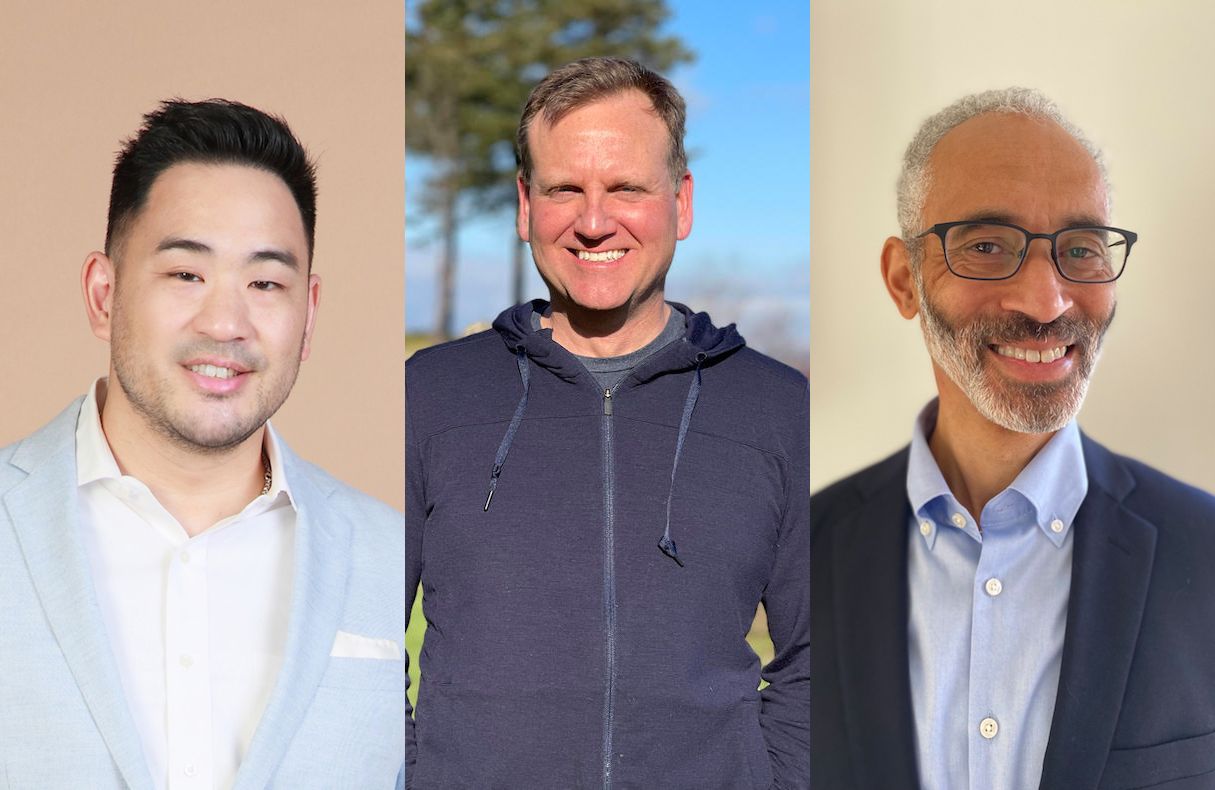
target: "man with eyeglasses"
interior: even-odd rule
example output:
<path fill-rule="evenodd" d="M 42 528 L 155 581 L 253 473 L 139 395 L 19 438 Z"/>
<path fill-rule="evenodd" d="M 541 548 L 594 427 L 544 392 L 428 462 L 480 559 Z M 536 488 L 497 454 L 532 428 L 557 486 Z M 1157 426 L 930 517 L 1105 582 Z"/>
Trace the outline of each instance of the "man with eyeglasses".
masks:
<path fill-rule="evenodd" d="M 1109 189 L 1100 153 L 1049 99 L 1034 91 L 1016 88 L 967 96 L 926 121 L 907 150 L 897 192 L 902 236 L 887 239 L 881 255 L 882 278 L 901 315 L 919 317 L 940 395 L 917 418 L 910 447 L 812 497 L 812 768 L 814 786 L 836 788 L 980 788 L 1215 787 L 1215 519 L 1215 499 L 1130 459 L 1115 455 L 1080 432 L 1075 421 L 1115 307 L 1115 285 L 1138 237 L 1109 223 Z"/>

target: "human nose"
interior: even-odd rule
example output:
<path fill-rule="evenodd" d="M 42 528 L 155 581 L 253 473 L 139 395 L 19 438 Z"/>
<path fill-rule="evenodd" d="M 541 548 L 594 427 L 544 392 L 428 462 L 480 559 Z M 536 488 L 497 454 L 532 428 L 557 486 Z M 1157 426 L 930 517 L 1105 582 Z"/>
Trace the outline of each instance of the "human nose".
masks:
<path fill-rule="evenodd" d="M 591 241 L 599 240 L 611 235 L 616 231 L 617 223 L 606 194 L 594 192 L 586 193 L 573 229 L 579 236 Z"/>
<path fill-rule="evenodd" d="M 204 296 L 200 303 L 193 322 L 194 329 L 201 334 L 218 341 L 232 341 L 248 339 L 252 332 L 250 309 L 244 296 L 244 292 L 238 282 L 220 282 L 209 283 Z"/>
<path fill-rule="evenodd" d="M 1052 257 L 1051 245 L 1048 239 L 1036 239 L 1030 244 L 1021 267 L 1015 276 L 1005 281 L 1007 289 L 1001 304 L 1004 309 L 1023 313 L 1039 323 L 1050 323 L 1072 307 L 1073 301 L 1070 292 L 1071 284 L 1062 278 Z"/>

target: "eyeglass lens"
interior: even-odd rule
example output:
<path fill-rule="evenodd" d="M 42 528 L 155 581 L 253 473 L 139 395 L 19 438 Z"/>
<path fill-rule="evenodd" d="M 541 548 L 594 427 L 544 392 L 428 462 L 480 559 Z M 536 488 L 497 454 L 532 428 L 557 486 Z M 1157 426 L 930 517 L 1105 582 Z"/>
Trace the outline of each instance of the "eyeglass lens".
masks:
<path fill-rule="evenodd" d="M 952 227 L 946 232 L 945 243 L 946 260 L 951 269 L 960 276 L 979 279 L 998 279 L 1008 277 L 1016 271 L 1022 260 L 1028 241 L 1026 234 L 1017 228 L 985 224 L 967 224 Z M 1100 282 L 1114 279 L 1120 274 L 1127 256 L 1127 239 L 1122 233 L 1105 228 L 1076 228 L 1059 233 L 1055 245 L 1058 266 L 1066 278 L 1084 282 Z"/>

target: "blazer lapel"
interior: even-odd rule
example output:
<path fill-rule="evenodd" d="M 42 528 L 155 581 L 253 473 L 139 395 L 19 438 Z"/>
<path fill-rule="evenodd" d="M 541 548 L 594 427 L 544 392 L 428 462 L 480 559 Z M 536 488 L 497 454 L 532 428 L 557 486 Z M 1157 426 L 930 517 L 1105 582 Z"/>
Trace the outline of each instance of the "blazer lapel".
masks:
<path fill-rule="evenodd" d="M 134 790 L 153 788 L 137 730 L 124 697 L 121 680 L 95 596 L 88 560 L 79 536 L 74 433 L 80 404 L 78 400 L 45 428 L 22 443 L 10 461 L 29 475 L 4 496 L 4 506 L 14 527 L 32 581 L 50 627 L 101 736 L 128 786 Z"/>
<path fill-rule="evenodd" d="M 838 527 L 833 563 L 835 576 L 834 598 L 842 698 L 852 761 L 860 787 L 918 787 L 908 662 L 908 636 L 907 525 L 910 517 L 906 493 L 907 455 L 904 451 L 875 473 L 874 484 L 850 523 Z"/>
<path fill-rule="evenodd" d="M 1074 523 L 1074 552 L 1071 587 L 1059 685 L 1040 787 L 1044 790 L 1080 790 L 1097 787 L 1109 752 L 1139 632 L 1151 575 L 1156 537 L 1156 527 L 1120 506 L 1135 483 L 1115 457 L 1086 437 L 1082 437 L 1090 487 Z"/>
<path fill-rule="evenodd" d="M 301 461 L 283 444 L 282 455 L 286 474 L 297 509 L 292 600 L 284 659 L 277 681 L 233 786 L 233 790 L 263 790 L 270 782 L 306 714 L 325 671 L 344 608 L 350 560 L 351 525 L 346 519 L 336 515 L 327 501 L 333 486 L 310 473 L 307 465 Z"/>

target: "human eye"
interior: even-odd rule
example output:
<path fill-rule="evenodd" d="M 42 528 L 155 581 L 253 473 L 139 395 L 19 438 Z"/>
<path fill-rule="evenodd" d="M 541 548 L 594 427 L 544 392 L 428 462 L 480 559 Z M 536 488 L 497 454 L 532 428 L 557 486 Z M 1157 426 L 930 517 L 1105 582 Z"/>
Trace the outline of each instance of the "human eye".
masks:
<path fill-rule="evenodd" d="M 1110 240 L 1108 234 L 1095 229 L 1076 231 L 1068 234 L 1060 239 L 1059 247 L 1060 253 L 1060 258 L 1078 264 L 1093 264 L 1103 261 L 1110 256 Z"/>
<path fill-rule="evenodd" d="M 980 256 L 997 256 L 1006 252 L 1000 241 L 994 240 L 978 240 L 970 243 L 967 251 Z"/>
<path fill-rule="evenodd" d="M 175 271 L 169 273 L 169 277 L 180 282 L 191 283 L 202 282 L 202 278 L 193 272 L 185 271 Z"/>
<path fill-rule="evenodd" d="M 283 287 L 280 283 L 264 280 L 257 280 L 250 283 L 249 287 L 255 290 L 263 291 L 265 292 L 277 290 L 281 290 Z"/>

